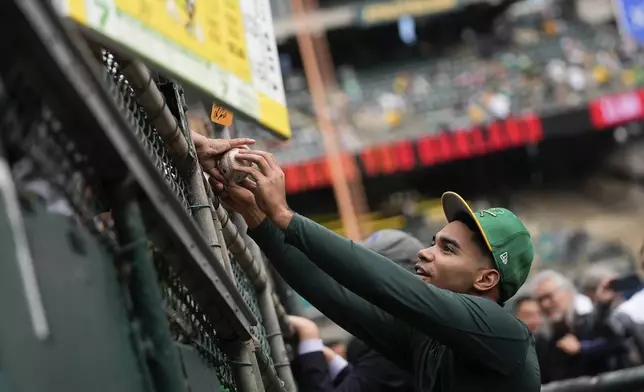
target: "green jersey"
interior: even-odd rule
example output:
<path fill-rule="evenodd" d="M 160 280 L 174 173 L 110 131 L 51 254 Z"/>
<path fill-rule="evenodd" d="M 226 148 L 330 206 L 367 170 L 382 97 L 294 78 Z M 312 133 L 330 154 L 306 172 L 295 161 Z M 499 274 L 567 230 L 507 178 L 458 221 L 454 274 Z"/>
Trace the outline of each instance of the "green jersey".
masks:
<path fill-rule="evenodd" d="M 536 392 L 540 390 L 540 374 L 533 339 L 526 326 L 493 301 L 484 298 L 447 291 L 425 283 L 419 278 L 385 258 L 303 217 L 296 214 L 287 229 L 283 232 L 268 220 L 248 232 L 289 285 L 325 315 L 374 349 L 414 375 L 416 390 L 435 392 Z"/>

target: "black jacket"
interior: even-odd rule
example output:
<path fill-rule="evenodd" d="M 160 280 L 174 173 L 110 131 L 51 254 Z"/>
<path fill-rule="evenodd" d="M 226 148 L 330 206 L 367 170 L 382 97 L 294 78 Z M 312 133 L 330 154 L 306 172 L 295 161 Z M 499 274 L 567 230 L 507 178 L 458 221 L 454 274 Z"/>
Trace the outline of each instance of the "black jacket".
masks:
<path fill-rule="evenodd" d="M 604 309 L 596 309 L 593 313 L 582 315 L 575 315 L 571 326 L 563 322 L 552 325 L 547 337 L 536 335 L 535 340 L 541 371 L 542 384 L 544 383 L 583 376 L 591 376 L 625 367 L 627 353 L 624 339 L 616 334 L 610 326 L 607 319 L 607 314 Z M 556 347 L 556 343 L 568 333 L 575 335 L 582 345 L 581 353 L 574 355 L 569 355 Z"/>
<path fill-rule="evenodd" d="M 379 354 L 359 341 L 355 340 L 350 345 L 348 352 L 351 362 L 333 381 L 329 374 L 326 360 L 322 352 L 313 352 L 298 356 L 292 364 L 292 368 L 300 391 L 307 392 L 413 392 L 413 382 L 410 375 L 402 370 Z M 360 345 L 359 350 L 355 350 Z"/>

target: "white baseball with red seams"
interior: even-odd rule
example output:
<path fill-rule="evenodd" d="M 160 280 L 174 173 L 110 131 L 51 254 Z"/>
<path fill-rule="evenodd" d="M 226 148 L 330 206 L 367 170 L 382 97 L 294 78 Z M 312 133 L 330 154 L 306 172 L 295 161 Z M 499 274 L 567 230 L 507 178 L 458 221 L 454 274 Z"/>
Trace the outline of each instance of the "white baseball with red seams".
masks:
<path fill-rule="evenodd" d="M 235 155 L 236 156 L 240 149 L 249 149 L 249 146 L 243 146 L 239 148 L 234 148 L 225 153 L 221 158 L 218 163 L 218 168 L 223 177 L 228 181 L 232 183 L 239 183 L 244 180 L 248 174 L 234 170 L 235 168 L 243 166 L 251 166 L 250 162 L 246 162 L 235 159 Z"/>

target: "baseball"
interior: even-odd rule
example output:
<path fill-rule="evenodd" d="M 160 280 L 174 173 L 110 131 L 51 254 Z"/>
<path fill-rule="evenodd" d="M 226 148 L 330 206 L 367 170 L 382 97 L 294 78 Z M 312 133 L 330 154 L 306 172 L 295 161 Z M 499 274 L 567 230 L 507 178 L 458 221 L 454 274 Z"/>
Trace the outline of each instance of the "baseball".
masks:
<path fill-rule="evenodd" d="M 234 183 L 239 183 L 247 177 L 247 173 L 238 172 L 233 169 L 243 166 L 251 166 L 250 162 L 244 162 L 236 160 L 235 158 L 240 149 L 241 148 L 233 148 L 224 154 L 221 158 L 218 163 L 218 168 L 224 178 L 228 181 Z M 250 149 L 246 146 L 240 147 L 244 149 Z"/>

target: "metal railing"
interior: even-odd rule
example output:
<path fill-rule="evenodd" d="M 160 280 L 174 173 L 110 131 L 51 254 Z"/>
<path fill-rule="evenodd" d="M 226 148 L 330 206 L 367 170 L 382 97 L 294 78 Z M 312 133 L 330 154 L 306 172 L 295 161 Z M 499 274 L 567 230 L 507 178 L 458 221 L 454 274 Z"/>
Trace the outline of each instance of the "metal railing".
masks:
<path fill-rule="evenodd" d="M 0 62 L 0 161 L 10 175 L 3 177 L 1 218 L 15 216 L 24 223 L 24 233 L 14 225 L 0 225 L 0 239 L 27 237 L 27 265 L 19 247 L 7 247 L 7 262 L 0 279 L 4 298 L 14 299 L 6 315 L 15 321 L 0 329 L 3 375 L 17 391 L 58 390 L 195 391 L 295 391 L 283 334 L 293 334 L 257 246 L 244 234 L 243 221 L 231 216 L 214 196 L 197 161 L 188 126 L 182 86 L 153 73 L 144 65 L 111 52 L 64 25 L 45 1 L 3 1 L 0 7 L 1 52 L 5 54 Z M 66 254 L 65 263 L 35 251 L 46 244 L 51 247 L 51 254 Z M 77 234 L 70 241 L 53 238 L 69 231 Z M 39 369 L 41 357 L 58 364 Z M 64 280 L 69 290 L 53 289 Z M 44 227 L 50 228 L 38 236 L 30 235 Z M 48 268 L 60 262 L 61 268 L 51 272 Z M 94 323 L 103 317 L 111 322 Z"/>
<path fill-rule="evenodd" d="M 542 386 L 541 392 L 623 392 L 637 392 L 644 391 L 644 366 L 631 368 L 605 373 L 591 377 L 588 376 L 553 382 Z"/>

